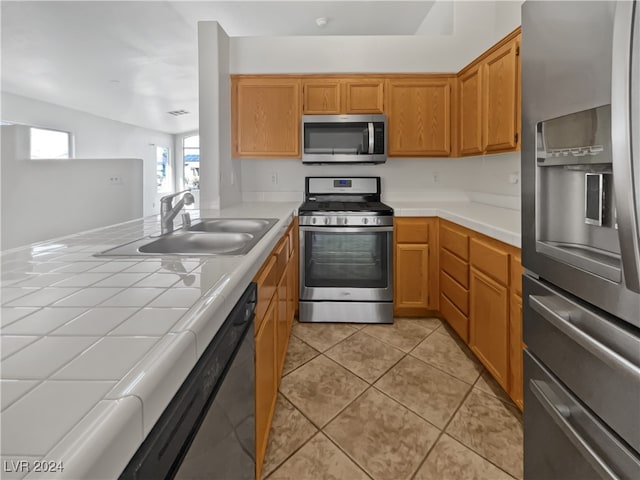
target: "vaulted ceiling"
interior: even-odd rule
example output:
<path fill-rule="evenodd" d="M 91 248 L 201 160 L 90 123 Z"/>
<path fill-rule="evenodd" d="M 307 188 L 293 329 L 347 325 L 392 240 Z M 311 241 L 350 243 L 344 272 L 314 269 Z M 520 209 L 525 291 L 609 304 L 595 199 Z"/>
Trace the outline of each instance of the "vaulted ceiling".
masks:
<path fill-rule="evenodd" d="M 197 21 L 216 20 L 232 36 L 359 35 L 412 35 L 430 33 L 430 29 L 451 30 L 451 23 L 434 21 L 433 15 L 444 10 L 432 8 L 434 1 L 282 1 L 230 1 L 40 1 L 1 1 L 2 91 L 37 99 L 171 134 L 197 129 L 198 92 L 197 87 Z M 167 112 L 182 109 L 189 111 L 189 115 L 174 117 Z M 328 19 L 325 27 L 319 27 L 315 20 L 321 17 Z"/>

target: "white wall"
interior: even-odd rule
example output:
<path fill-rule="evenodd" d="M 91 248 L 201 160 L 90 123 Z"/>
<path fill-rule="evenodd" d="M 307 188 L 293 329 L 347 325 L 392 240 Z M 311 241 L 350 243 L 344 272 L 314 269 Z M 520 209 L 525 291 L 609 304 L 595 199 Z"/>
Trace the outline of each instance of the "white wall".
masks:
<path fill-rule="evenodd" d="M 501 38 L 520 25 L 520 7 L 522 0 L 512 1 L 457 1 L 453 3 L 453 35 L 436 34 L 403 36 L 309 36 L 287 37 L 231 37 L 230 50 L 230 68 L 232 73 L 314 73 L 341 72 L 456 72 Z M 438 16 L 444 9 L 436 4 L 430 12 Z M 428 15 L 423 24 L 428 25 L 430 19 Z"/>
<path fill-rule="evenodd" d="M 216 21 L 198 22 L 199 100 L 200 164 L 200 200 L 202 208 L 216 208 L 223 207 L 242 201 L 240 165 L 231 159 L 231 132 L 230 128 L 231 98 L 229 72 L 229 47 L 230 39 Z"/>
<path fill-rule="evenodd" d="M 4 250 L 81 231 L 121 222 L 142 216 L 143 204 L 141 185 L 143 178 L 143 165 L 140 159 L 117 159 L 29 160 L 29 128 L 24 126 L 10 125 L 0 127 L 2 160 L 0 165 L 1 189 L 1 230 L 0 249 Z M 118 176 L 122 182 L 111 184 L 109 178 Z"/>
<path fill-rule="evenodd" d="M 230 38 L 231 73 L 318 73 L 341 72 L 456 72 L 520 25 L 520 9 L 522 1 L 493 1 L 461 2 L 433 6 L 432 13 L 453 22 L 453 34 L 437 34 L 406 36 L 340 36 Z M 455 159 L 429 158 L 408 159 L 390 158 L 386 164 L 377 166 L 303 166 L 299 160 L 253 160 L 249 159 L 237 160 L 242 166 L 242 192 L 245 200 L 277 199 L 300 200 L 304 186 L 304 177 L 316 175 L 378 175 L 382 177 L 383 190 L 388 198 L 413 198 L 428 196 L 446 198 L 454 191 L 474 192 L 511 196 L 507 203 L 519 208 L 520 184 L 507 183 L 509 174 L 520 172 L 520 153 Z M 435 31 L 428 25 L 435 19 L 427 17 L 418 31 Z M 274 173 L 279 183 L 270 183 Z M 433 173 L 438 175 L 438 182 L 433 182 Z"/>
<path fill-rule="evenodd" d="M 419 158 L 415 159 L 389 158 L 385 164 L 377 165 L 304 165 L 298 160 L 284 159 L 280 160 L 246 159 L 240 160 L 242 164 L 243 192 L 245 200 L 289 199 L 294 200 L 302 199 L 305 176 L 345 176 L 349 175 L 378 176 L 382 177 L 382 188 L 386 199 L 405 200 L 420 198 L 447 199 L 455 192 L 475 192 L 518 197 L 520 193 L 520 185 L 509 183 L 509 174 L 520 172 L 520 153 L 506 154 L 465 158 Z M 274 173 L 277 178 L 277 184 L 271 183 Z M 438 178 L 434 182 L 434 175 Z"/>
<path fill-rule="evenodd" d="M 2 120 L 23 124 L 70 131 L 75 139 L 75 158 L 139 158 L 143 160 L 143 176 L 142 183 L 144 216 L 159 212 L 156 172 L 156 146 L 170 147 L 172 159 L 174 140 L 172 135 L 142 128 L 96 116 L 91 114 L 20 96 L 2 92 L 0 116 Z M 29 203 L 29 198 L 22 200 Z"/>

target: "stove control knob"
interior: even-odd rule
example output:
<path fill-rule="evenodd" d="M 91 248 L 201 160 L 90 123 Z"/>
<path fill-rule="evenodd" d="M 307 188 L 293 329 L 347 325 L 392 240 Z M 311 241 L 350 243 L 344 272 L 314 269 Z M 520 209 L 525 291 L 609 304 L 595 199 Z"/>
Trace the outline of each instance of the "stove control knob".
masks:
<path fill-rule="evenodd" d="M 381 222 L 380 218 L 376 218 L 376 224 L 378 224 L 378 226 Z"/>
<path fill-rule="evenodd" d="M 316 218 L 312 218 L 311 220 L 312 224 L 316 224 L 317 220 Z"/>
<path fill-rule="evenodd" d="M 363 218 L 362 221 L 362 223 L 366 225 L 367 223 L 368 225 L 368 220 L 367 218 Z"/>
<path fill-rule="evenodd" d="M 327 225 L 330 223 L 330 220 L 327 216 L 324 220 L 324 224 Z"/>

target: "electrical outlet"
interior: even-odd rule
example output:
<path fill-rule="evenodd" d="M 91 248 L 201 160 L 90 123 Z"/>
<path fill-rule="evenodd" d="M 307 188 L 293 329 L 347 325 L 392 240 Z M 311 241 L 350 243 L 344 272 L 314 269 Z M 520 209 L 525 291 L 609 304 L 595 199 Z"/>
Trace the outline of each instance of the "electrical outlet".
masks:
<path fill-rule="evenodd" d="M 114 185 L 121 185 L 124 183 L 122 177 L 118 175 L 112 175 L 108 178 L 109 184 Z"/>
<path fill-rule="evenodd" d="M 508 183 L 511 184 L 518 184 L 519 182 L 519 174 L 520 173 L 516 172 L 508 175 Z"/>
<path fill-rule="evenodd" d="M 274 173 L 271 173 L 271 183 L 275 185 L 278 184 L 278 176 L 276 172 L 272 172 Z"/>
<path fill-rule="evenodd" d="M 434 172 L 432 175 L 432 179 L 433 183 L 438 183 L 440 178 L 439 174 L 438 172 Z"/>

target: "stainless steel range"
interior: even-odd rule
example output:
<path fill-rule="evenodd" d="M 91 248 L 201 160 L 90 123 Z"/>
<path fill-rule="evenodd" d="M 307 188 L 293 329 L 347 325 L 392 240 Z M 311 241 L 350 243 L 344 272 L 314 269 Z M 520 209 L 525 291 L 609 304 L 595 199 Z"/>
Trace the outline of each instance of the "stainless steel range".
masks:
<path fill-rule="evenodd" d="M 393 323 L 393 208 L 380 202 L 380 177 L 356 177 L 348 178 L 326 177 L 306 177 L 305 201 L 299 209 L 300 261 L 300 286 L 299 319 L 303 322 L 334 322 Z"/>

